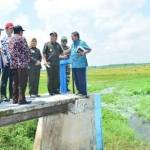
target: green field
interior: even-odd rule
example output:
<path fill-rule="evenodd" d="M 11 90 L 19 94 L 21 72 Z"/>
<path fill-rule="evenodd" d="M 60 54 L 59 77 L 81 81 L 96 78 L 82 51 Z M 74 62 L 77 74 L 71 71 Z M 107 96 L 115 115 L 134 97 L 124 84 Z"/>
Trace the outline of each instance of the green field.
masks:
<path fill-rule="evenodd" d="M 88 68 L 88 89 L 89 93 L 94 93 L 96 92 L 102 94 L 102 102 L 103 110 L 102 108 L 103 118 L 103 130 L 104 142 L 105 150 L 150 150 L 150 144 L 147 139 L 145 139 L 137 135 L 136 131 L 132 128 L 129 122 L 129 118 L 133 115 L 137 115 L 145 121 L 150 121 L 150 65 L 133 65 L 129 66 L 110 67 L 102 68 Z M 13 125 L 6 127 L 0 128 L 0 150 L 28 150 L 32 149 L 33 141 L 36 128 L 37 120 L 29 121 L 15 125 Z M 46 79 L 47 81 L 46 74 L 43 70 L 41 74 L 40 87 L 40 93 L 44 93 L 47 92 Z"/>

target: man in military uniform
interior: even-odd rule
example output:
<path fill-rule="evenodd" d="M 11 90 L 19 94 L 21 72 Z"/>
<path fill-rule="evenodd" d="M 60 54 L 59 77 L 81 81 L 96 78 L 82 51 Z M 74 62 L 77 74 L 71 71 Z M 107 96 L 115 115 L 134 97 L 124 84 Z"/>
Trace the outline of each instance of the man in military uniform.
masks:
<path fill-rule="evenodd" d="M 50 41 L 46 43 L 45 44 L 43 50 L 43 58 L 44 64 L 46 67 L 48 79 L 48 91 L 50 95 L 59 94 L 60 92 L 60 87 L 59 70 L 59 57 L 63 52 L 63 51 L 60 44 L 58 43 L 57 42 L 57 34 L 56 32 L 52 32 L 51 34 L 50 32 Z"/>
<path fill-rule="evenodd" d="M 64 52 L 66 57 L 63 58 L 65 59 L 69 59 L 70 55 L 70 51 L 71 53 L 70 48 L 71 47 L 67 46 L 67 41 L 68 43 L 67 38 L 68 37 L 63 36 L 61 39 L 61 46 L 63 50 L 63 52 Z M 67 91 L 70 91 L 68 87 L 70 78 L 70 65 L 68 65 L 70 64 L 66 65 L 66 69 L 67 81 L 66 80 L 67 85 L 66 88 L 67 86 Z"/>

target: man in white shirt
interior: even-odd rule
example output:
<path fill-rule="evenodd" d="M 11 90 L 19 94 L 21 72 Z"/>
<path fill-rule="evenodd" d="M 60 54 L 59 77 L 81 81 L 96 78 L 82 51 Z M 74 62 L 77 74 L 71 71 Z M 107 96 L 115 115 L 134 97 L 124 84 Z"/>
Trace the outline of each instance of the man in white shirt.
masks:
<path fill-rule="evenodd" d="M 2 64 L 2 60 L 1 53 L 2 47 L 1 42 L 0 43 L 0 76 L 1 74 Z M 1 41 L 1 32 L 5 29 L 0 28 L 0 41 Z M 0 102 L 1 104 L 1 99 Z"/>
<path fill-rule="evenodd" d="M 1 59 L 1 53 L 2 47 L 1 42 L 0 43 L 0 75 L 1 73 L 2 64 Z M 0 41 L 1 41 L 1 32 L 5 29 L 0 28 Z"/>
<path fill-rule="evenodd" d="M 1 85 L 1 100 L 4 101 L 10 101 L 8 100 L 12 99 L 12 70 L 10 68 L 11 59 L 9 47 L 9 42 L 11 38 L 13 31 L 14 26 L 13 23 L 9 22 L 10 23 L 6 23 L 5 27 L 6 35 L 7 36 L 5 36 L 1 39 L 2 51 L 2 58 L 3 66 L 2 70 Z M 9 98 L 7 98 L 7 85 L 9 79 Z"/>

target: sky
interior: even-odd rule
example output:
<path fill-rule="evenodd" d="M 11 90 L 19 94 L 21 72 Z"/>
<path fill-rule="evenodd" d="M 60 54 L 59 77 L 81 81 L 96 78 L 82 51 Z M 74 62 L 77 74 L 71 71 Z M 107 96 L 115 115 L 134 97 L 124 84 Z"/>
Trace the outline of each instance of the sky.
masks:
<path fill-rule="evenodd" d="M 67 36 L 69 43 L 67 44 L 71 45 L 71 33 L 74 31 L 78 31 L 80 34 L 81 40 L 86 41 L 88 45 L 92 48 L 92 52 L 87 55 L 89 66 L 100 66 L 112 64 L 137 63 L 150 63 L 150 53 L 149 55 L 150 47 L 150 0 L 88 0 L 44 0 L 0 0 L 0 27 L 4 27 L 6 22 L 12 22 L 16 25 L 22 25 L 25 30 L 24 35 L 29 43 L 32 37 L 36 37 L 38 41 L 38 47 L 42 53 L 43 46 L 45 42 L 49 41 L 49 33 L 52 31 L 56 31 L 58 34 L 58 41 L 59 43 L 62 36 Z"/>

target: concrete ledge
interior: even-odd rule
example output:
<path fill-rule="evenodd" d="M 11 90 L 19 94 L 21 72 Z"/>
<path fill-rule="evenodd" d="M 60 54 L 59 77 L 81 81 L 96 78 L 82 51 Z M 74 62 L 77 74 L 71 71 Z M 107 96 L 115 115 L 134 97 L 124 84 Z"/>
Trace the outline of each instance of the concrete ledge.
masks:
<path fill-rule="evenodd" d="M 0 126 L 9 125 L 7 124 L 12 124 L 23 121 L 35 118 L 38 118 L 43 116 L 52 115 L 52 114 L 68 112 L 68 104 L 73 103 L 75 103 L 75 101 L 80 99 L 80 97 L 76 95 L 72 94 L 67 94 L 65 95 L 60 95 L 50 96 L 46 96 L 46 95 L 39 98 L 32 99 L 28 98 L 27 100 L 31 100 L 32 102 L 31 104 L 23 105 L 14 104 L 8 103 L 0 104 Z"/>

